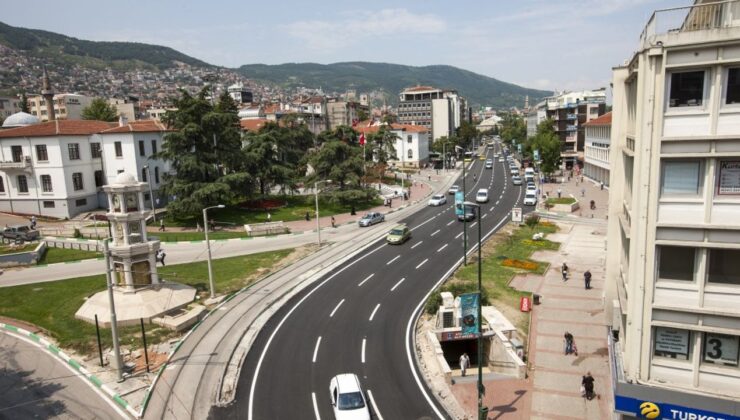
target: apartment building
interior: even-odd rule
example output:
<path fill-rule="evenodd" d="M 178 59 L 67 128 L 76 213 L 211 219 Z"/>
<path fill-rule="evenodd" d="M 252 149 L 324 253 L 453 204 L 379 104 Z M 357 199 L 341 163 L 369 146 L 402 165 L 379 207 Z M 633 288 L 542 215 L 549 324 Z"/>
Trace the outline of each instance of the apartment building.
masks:
<path fill-rule="evenodd" d="M 161 149 L 166 129 L 160 123 L 151 120 L 127 123 L 122 120 L 119 124 L 96 121 L 70 120 L 58 120 L 0 130 L 0 211 L 19 214 L 45 216 L 59 218 L 71 218 L 80 213 L 107 206 L 107 199 L 101 189 L 123 171 L 137 175 L 138 181 L 151 183 L 156 205 L 161 206 L 167 201 L 157 194 L 165 173 L 170 169 L 168 163 L 150 157 Z M 152 206 L 148 191 L 145 196 L 148 205 Z"/>
<path fill-rule="evenodd" d="M 606 266 L 606 298 L 610 327 L 610 355 L 614 388 L 615 412 L 623 418 L 716 419 L 740 419 L 740 99 L 740 1 L 709 2 L 699 0 L 691 6 L 655 11 L 641 35 L 638 50 L 624 65 L 613 69 L 613 101 L 611 147 L 611 181 Z"/>
<path fill-rule="evenodd" d="M 15 114 L 21 111 L 21 102 L 19 98 L 11 96 L 0 96 L 0 120 L 3 120 L 14 114 Z"/>
<path fill-rule="evenodd" d="M 328 129 L 334 129 L 340 125 L 351 126 L 360 120 L 360 113 L 363 112 L 367 115 L 369 115 L 369 107 L 353 100 L 341 100 L 334 98 L 329 98 L 326 103 L 326 111 L 327 115 Z"/>
<path fill-rule="evenodd" d="M 611 111 L 599 117 L 584 124 L 585 134 L 584 160 L 583 175 L 591 179 L 608 186 L 609 185 L 610 167 L 609 158 L 610 154 L 611 124 Z"/>
<path fill-rule="evenodd" d="M 142 115 L 138 97 L 129 95 L 127 96 L 114 97 L 108 99 L 108 103 L 116 109 L 117 115 L 125 118 L 129 121 L 134 121 L 140 119 Z"/>
<path fill-rule="evenodd" d="M 89 106 L 93 98 L 83 95 L 66 93 L 64 94 L 57 94 L 53 96 L 53 100 L 55 119 L 60 120 L 81 120 L 82 111 L 85 107 Z M 33 95 L 28 97 L 29 108 L 32 115 L 37 116 L 43 122 L 49 120 L 46 104 L 46 99 L 41 95 Z"/>
<path fill-rule="evenodd" d="M 399 95 L 398 122 L 402 124 L 418 125 L 427 128 L 432 133 L 432 141 L 444 136 L 450 137 L 467 117 L 466 102 L 456 91 L 439 89 L 427 86 L 417 86 L 404 89 Z"/>

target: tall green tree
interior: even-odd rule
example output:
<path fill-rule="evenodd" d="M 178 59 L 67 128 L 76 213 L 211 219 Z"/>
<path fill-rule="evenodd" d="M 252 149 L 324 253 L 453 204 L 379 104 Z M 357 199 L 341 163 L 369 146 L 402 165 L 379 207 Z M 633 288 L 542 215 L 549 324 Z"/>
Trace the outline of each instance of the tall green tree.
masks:
<path fill-rule="evenodd" d="M 549 176 L 558 168 L 560 162 L 561 144 L 559 137 L 555 132 L 553 126 L 553 120 L 547 119 L 538 124 L 537 133 L 527 144 L 531 150 L 537 149 L 539 152 L 541 163 L 540 165 L 542 172 Z"/>
<path fill-rule="evenodd" d="M 511 144 L 513 139 L 519 143 L 526 141 L 526 123 L 522 117 L 508 113 L 502 116 L 500 134 L 500 135 L 505 144 Z"/>
<path fill-rule="evenodd" d="M 20 104 L 21 112 L 28 113 L 30 113 L 30 108 L 27 96 L 26 95 L 24 91 L 21 95 Z"/>
<path fill-rule="evenodd" d="M 102 98 L 94 98 L 90 104 L 81 111 L 81 118 L 84 120 L 92 120 L 113 122 L 118 119 L 117 109 Z"/>
<path fill-rule="evenodd" d="M 465 148 L 469 148 L 473 143 L 478 141 L 481 137 L 479 132 L 475 126 L 467 121 L 463 121 L 456 131 L 456 136 L 458 140 L 458 145 Z"/>
<path fill-rule="evenodd" d="M 168 111 L 163 118 L 163 122 L 174 131 L 166 135 L 162 150 L 156 157 L 170 161 L 171 172 L 165 175 L 162 192 L 172 199 L 168 205 L 168 212 L 175 218 L 189 218 L 199 216 L 203 208 L 220 204 L 228 204 L 236 198 L 251 197 L 253 190 L 253 179 L 247 170 L 249 166 L 248 157 L 241 150 L 241 136 L 235 107 L 222 97 L 214 107 L 207 98 L 208 90 L 204 89 L 194 96 L 185 91 L 181 91 L 181 97 L 174 101 L 175 111 Z"/>

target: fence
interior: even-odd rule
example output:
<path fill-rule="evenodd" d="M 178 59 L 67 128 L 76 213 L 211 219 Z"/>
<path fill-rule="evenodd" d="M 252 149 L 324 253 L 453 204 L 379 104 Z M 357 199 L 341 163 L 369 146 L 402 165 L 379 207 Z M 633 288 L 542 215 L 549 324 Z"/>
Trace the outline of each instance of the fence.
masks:
<path fill-rule="evenodd" d="M 101 252 L 103 251 L 103 246 L 99 241 L 93 240 L 69 238 L 64 238 L 46 237 L 42 239 L 48 247 L 68 249 L 73 249 L 86 251 Z"/>

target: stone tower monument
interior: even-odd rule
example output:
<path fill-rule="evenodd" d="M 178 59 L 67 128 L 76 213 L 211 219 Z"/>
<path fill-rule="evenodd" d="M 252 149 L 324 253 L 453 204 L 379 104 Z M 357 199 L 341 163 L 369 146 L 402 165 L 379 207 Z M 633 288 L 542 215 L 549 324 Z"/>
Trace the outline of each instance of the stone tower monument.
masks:
<path fill-rule="evenodd" d="M 51 86 L 47 70 L 45 66 L 43 68 L 42 90 L 41 93 L 45 101 L 47 111 L 48 121 L 55 121 L 54 100 L 54 93 Z"/>

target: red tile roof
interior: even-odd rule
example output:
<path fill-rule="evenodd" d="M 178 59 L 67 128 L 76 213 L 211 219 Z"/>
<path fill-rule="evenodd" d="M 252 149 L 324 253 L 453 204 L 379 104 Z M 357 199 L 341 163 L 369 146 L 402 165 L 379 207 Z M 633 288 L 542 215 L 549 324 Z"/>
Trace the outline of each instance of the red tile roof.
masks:
<path fill-rule="evenodd" d="M 154 132 L 173 131 L 168 129 L 163 123 L 155 120 L 143 120 L 141 121 L 136 121 L 130 122 L 124 126 L 120 126 L 112 128 L 102 131 L 103 134 L 116 133 L 141 132 Z"/>
<path fill-rule="evenodd" d="M 428 132 L 428 129 L 422 126 L 405 124 L 394 123 L 390 125 L 391 129 L 396 131 L 417 132 L 417 133 Z M 374 133 L 378 131 L 381 126 L 380 124 L 372 125 L 370 120 L 366 120 L 357 123 L 353 128 L 356 131 L 362 133 Z"/>
<path fill-rule="evenodd" d="M 55 120 L 57 121 L 46 122 L 28 126 L 4 130 L 0 130 L 0 138 L 31 137 L 61 136 L 66 135 L 88 135 L 102 132 L 115 126 L 116 123 L 111 123 L 100 121 L 74 120 Z"/>
<path fill-rule="evenodd" d="M 274 114 L 279 112 L 280 110 L 280 104 L 269 104 L 264 107 L 264 113 L 267 114 Z"/>
<path fill-rule="evenodd" d="M 404 92 L 425 91 L 430 90 L 434 90 L 436 89 L 430 86 L 414 86 L 416 87 L 412 87 L 404 89 Z"/>
<path fill-rule="evenodd" d="M 261 129 L 269 120 L 262 118 L 255 119 L 246 119 L 240 120 L 240 125 L 243 131 L 257 131 Z"/>
<path fill-rule="evenodd" d="M 584 126 L 610 125 L 611 125 L 612 121 L 612 113 L 611 111 L 595 119 L 591 120 L 584 124 Z"/>

